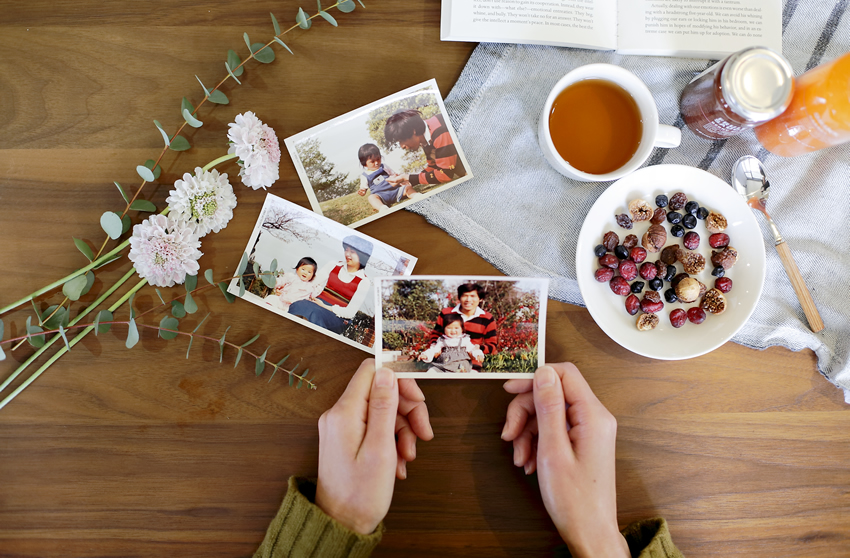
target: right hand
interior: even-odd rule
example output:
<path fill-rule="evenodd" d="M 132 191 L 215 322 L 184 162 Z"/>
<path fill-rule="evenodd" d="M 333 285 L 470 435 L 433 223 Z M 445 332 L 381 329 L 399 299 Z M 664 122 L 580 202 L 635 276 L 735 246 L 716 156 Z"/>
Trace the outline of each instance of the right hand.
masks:
<path fill-rule="evenodd" d="M 506 390 L 517 395 L 509 405 L 502 439 L 514 443 L 514 464 L 525 468 L 526 474 L 531 474 L 536 468 L 544 505 L 573 556 L 612 557 L 630 557 L 629 548 L 618 528 L 616 505 L 615 450 L 617 421 L 594 394 L 576 367 L 571 362 L 542 366 L 536 372 L 533 380 L 511 380 L 504 385 Z"/>
<path fill-rule="evenodd" d="M 419 360 L 426 363 L 431 363 L 432 359 L 430 355 L 424 352 L 419 355 Z"/>
<path fill-rule="evenodd" d="M 364 189 L 359 189 L 357 192 L 358 195 L 363 196 L 366 194 L 366 190 Z"/>

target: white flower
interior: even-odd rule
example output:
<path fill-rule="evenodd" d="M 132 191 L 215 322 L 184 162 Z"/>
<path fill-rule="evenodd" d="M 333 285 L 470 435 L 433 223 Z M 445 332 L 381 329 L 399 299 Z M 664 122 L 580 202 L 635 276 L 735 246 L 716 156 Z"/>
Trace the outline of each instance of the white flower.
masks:
<path fill-rule="evenodd" d="M 245 185 L 255 190 L 271 186 L 279 177 L 279 164 L 281 157 L 279 142 L 273 129 L 258 119 L 251 111 L 235 116 L 235 122 L 229 124 L 228 138 L 231 142 L 227 154 L 236 154 L 239 158 L 239 164 L 241 168 L 239 175 Z"/>
<path fill-rule="evenodd" d="M 196 275 L 199 270 L 198 259 L 203 255 L 199 250 L 201 243 L 193 226 L 172 216 L 154 215 L 134 227 L 133 234 L 129 241 L 131 249 L 129 255 L 140 277 L 148 280 L 151 285 L 163 287 L 170 287 L 184 282 L 187 275 Z"/>
<path fill-rule="evenodd" d="M 211 231 L 217 233 L 226 226 L 233 216 L 233 209 L 237 204 L 237 200 L 226 174 L 219 174 L 218 170 L 205 171 L 199 167 L 195 169 L 194 177 L 188 173 L 184 174 L 183 179 L 175 181 L 175 190 L 170 191 L 170 195 L 166 201 L 171 209 L 171 214 L 183 221 L 195 225 L 198 236 L 202 237 Z"/>

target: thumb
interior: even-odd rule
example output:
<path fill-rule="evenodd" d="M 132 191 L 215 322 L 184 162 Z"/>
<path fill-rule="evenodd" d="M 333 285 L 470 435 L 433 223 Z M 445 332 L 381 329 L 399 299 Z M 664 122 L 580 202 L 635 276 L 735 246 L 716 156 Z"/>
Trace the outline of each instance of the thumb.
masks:
<path fill-rule="evenodd" d="M 561 381 L 555 370 L 548 366 L 543 366 L 537 370 L 534 377 L 533 394 L 535 410 L 539 432 L 538 437 L 538 446 L 541 451 L 554 451 L 562 448 L 571 449 L 568 439 L 565 400 Z"/>
<path fill-rule="evenodd" d="M 376 371 L 370 392 L 366 431 L 363 447 L 368 453 L 376 452 L 385 446 L 391 446 L 395 454 L 395 428 L 399 398 L 398 385 L 393 371 L 387 368 L 381 368 Z"/>

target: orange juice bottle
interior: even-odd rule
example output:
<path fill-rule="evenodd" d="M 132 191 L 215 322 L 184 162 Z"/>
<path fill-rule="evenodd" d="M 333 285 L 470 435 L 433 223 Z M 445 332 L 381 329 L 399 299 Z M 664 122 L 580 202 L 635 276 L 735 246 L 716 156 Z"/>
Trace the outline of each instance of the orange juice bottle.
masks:
<path fill-rule="evenodd" d="M 793 99 L 787 109 L 778 117 L 753 129 L 757 138 L 764 148 L 778 155 L 788 157 L 805 154 L 831 146 L 850 141 L 850 52 L 833 61 L 816 67 L 798 77 Z"/>

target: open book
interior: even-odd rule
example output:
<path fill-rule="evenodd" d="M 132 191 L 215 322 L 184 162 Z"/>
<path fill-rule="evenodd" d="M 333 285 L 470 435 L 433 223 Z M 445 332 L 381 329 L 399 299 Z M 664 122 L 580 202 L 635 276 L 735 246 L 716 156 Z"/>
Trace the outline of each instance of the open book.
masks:
<path fill-rule="evenodd" d="M 495 42 L 541 44 L 616 51 L 621 54 L 633 54 L 717 59 L 750 46 L 765 46 L 782 53 L 781 19 L 782 15 L 781 0 L 442 0 L 441 39 L 447 41 Z"/>

